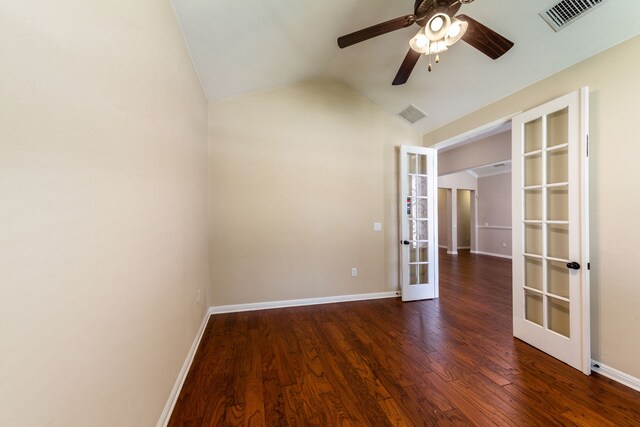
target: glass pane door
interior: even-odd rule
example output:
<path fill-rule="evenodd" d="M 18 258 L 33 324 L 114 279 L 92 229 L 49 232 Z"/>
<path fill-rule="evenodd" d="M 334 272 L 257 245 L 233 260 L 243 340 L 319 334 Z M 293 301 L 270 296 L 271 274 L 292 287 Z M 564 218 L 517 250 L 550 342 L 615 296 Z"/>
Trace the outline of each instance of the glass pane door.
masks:
<path fill-rule="evenodd" d="M 413 171 L 407 175 L 409 192 L 407 199 L 407 213 L 409 221 L 409 249 L 410 255 L 409 266 L 410 272 L 410 285 L 429 284 L 428 274 L 429 262 L 428 252 L 429 244 L 429 223 L 428 196 L 427 192 L 428 184 L 428 178 L 426 164 L 426 155 L 422 154 L 408 153 L 409 169 Z"/>
<path fill-rule="evenodd" d="M 433 198 L 435 194 L 434 185 L 435 181 L 435 152 L 431 149 L 419 147 L 401 147 L 401 173 L 402 205 L 401 209 L 402 227 L 401 253 L 402 257 L 403 279 L 403 300 L 435 298 L 435 272 L 434 268 L 435 248 L 433 240 L 435 223 Z"/>
<path fill-rule="evenodd" d="M 564 96 L 521 114 L 513 118 L 513 188 L 513 328 L 515 336 L 586 373 L 590 372 L 588 240 L 588 172 L 587 150 L 588 124 L 588 88 Z"/>
<path fill-rule="evenodd" d="M 524 291 L 524 316 L 526 320 L 568 338 L 571 336 L 569 274 L 570 270 L 565 266 L 569 262 L 569 223 L 568 208 L 569 204 L 568 121 L 568 106 L 558 111 L 534 119 L 524 124 L 523 177 L 524 184 L 522 188 L 524 204 L 522 220 L 524 224 L 524 259 L 525 271 L 523 287 Z"/>

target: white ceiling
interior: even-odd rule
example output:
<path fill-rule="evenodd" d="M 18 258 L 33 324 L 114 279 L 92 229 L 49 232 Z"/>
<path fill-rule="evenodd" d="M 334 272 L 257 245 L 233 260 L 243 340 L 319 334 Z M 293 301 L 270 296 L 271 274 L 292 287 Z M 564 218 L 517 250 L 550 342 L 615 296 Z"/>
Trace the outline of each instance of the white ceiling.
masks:
<path fill-rule="evenodd" d="M 402 86 L 391 86 L 392 81 L 408 49 L 408 41 L 420 28 L 415 25 L 341 50 L 336 46 L 337 37 L 383 21 L 413 12 L 414 0 L 243 0 L 172 0 L 208 100 L 216 100 L 315 78 L 330 78 L 344 82 L 394 115 L 412 103 L 430 115 L 413 125 L 419 132 L 426 133 L 640 33 L 640 0 L 610 0 L 556 34 L 537 14 L 559 0 L 478 0 L 462 7 L 461 11 L 513 41 L 516 45 L 500 59 L 493 61 L 464 42 L 460 42 L 441 55 L 441 63 L 434 66 L 433 72 L 427 73 L 425 58 L 421 58 L 408 83 Z"/>

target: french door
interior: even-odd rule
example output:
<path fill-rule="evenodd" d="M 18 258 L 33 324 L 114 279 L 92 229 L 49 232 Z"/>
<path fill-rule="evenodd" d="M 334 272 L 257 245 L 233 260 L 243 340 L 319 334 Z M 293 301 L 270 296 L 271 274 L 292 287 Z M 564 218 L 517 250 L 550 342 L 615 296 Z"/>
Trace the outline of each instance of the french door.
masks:
<path fill-rule="evenodd" d="M 437 298 L 438 294 L 437 233 L 437 153 L 435 149 L 402 145 L 400 152 L 400 207 L 401 229 L 400 237 L 401 259 L 401 285 L 403 301 L 410 301 Z"/>
<path fill-rule="evenodd" d="M 514 117 L 512 123 L 512 145 L 513 167 L 512 181 L 513 215 L 513 325 L 514 336 L 582 371 L 586 374 L 590 373 L 590 347 L 588 221 L 588 88 L 583 88 Z"/>

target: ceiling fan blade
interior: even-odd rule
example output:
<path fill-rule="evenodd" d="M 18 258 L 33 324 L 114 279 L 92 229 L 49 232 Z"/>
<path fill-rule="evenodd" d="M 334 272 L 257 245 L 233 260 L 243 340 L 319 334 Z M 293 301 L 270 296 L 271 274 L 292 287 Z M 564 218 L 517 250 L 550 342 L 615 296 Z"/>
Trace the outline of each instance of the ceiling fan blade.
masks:
<path fill-rule="evenodd" d="M 466 15 L 462 14 L 455 18 L 468 22 L 468 28 L 466 32 L 462 37 L 464 41 L 488 56 L 494 60 L 499 58 L 512 48 L 514 43 L 482 24 Z"/>
<path fill-rule="evenodd" d="M 418 60 L 422 54 L 419 53 L 410 48 L 399 69 L 393 81 L 392 85 L 401 85 L 407 82 L 411 73 L 415 66 Z"/>
<path fill-rule="evenodd" d="M 391 32 L 412 25 L 416 19 L 414 15 L 408 15 L 397 18 L 357 31 L 338 38 L 337 41 L 339 47 L 344 48 L 371 38 Z"/>

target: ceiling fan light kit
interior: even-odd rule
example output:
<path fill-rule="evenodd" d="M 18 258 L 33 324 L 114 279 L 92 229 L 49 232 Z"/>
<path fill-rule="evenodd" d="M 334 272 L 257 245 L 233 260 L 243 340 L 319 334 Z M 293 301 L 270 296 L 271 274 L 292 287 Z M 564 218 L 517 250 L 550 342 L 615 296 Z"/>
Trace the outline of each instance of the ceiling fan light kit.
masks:
<path fill-rule="evenodd" d="M 421 28 L 417 34 L 410 40 L 409 44 L 412 49 L 417 52 L 423 54 L 428 52 L 430 43 L 425 33 L 424 28 Z"/>
<path fill-rule="evenodd" d="M 338 38 L 338 47 L 344 48 L 371 38 L 409 26 L 415 23 L 421 27 L 417 34 L 409 42 L 410 48 L 398 71 L 392 85 L 405 84 L 422 53 L 428 56 L 435 54 L 437 64 L 439 60 L 439 53 L 446 51 L 451 46 L 461 39 L 494 60 L 500 57 L 513 47 L 514 43 L 475 20 L 465 15 L 454 16 L 464 4 L 470 3 L 474 0 L 416 0 L 413 14 L 391 20 L 354 32 Z M 429 59 L 428 70 L 433 70 Z"/>
<path fill-rule="evenodd" d="M 445 37 L 451 25 L 451 18 L 447 14 L 443 13 L 438 13 L 432 16 L 425 27 L 425 33 L 428 39 L 432 41 L 437 41 Z"/>
<path fill-rule="evenodd" d="M 468 28 L 468 22 L 464 21 L 454 18 L 451 26 L 445 38 L 446 43 L 449 47 L 457 42 L 463 37 L 466 32 Z"/>

